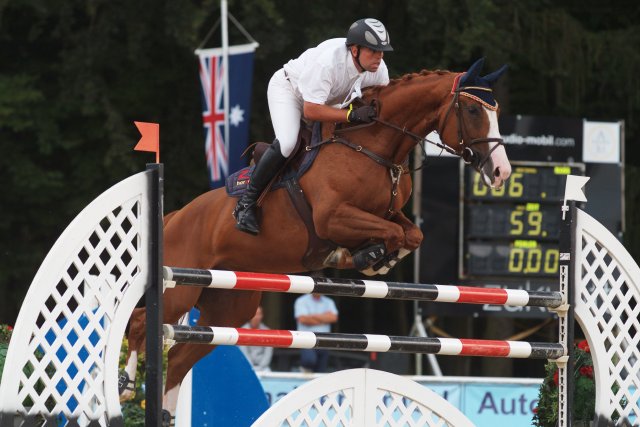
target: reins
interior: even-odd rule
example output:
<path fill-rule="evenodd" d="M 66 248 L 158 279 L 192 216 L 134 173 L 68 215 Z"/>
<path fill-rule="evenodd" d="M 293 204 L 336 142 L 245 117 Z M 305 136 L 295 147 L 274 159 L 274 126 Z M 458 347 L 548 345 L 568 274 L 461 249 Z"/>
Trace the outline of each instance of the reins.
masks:
<path fill-rule="evenodd" d="M 377 123 L 395 130 L 411 138 L 421 147 L 426 157 L 425 141 L 463 159 L 467 164 L 471 164 L 478 170 L 482 169 L 492 154 L 504 141 L 500 138 L 475 138 L 465 145 L 464 134 L 466 128 L 462 112 L 459 105 L 459 97 L 461 93 L 486 105 L 480 98 L 464 92 L 471 90 L 493 91 L 489 88 L 473 86 L 459 87 L 459 78 L 454 81 L 454 88 L 451 92 L 453 96 L 442 121 L 436 132 L 442 136 L 447 124 L 450 113 L 455 108 L 458 125 L 457 131 L 460 149 L 456 150 L 443 143 L 430 140 L 426 135 L 422 137 L 406 128 L 375 117 L 371 123 L 363 124 L 335 130 L 333 136 L 328 139 L 306 146 L 305 150 L 310 151 L 328 143 L 337 142 L 365 155 L 380 165 L 388 169 L 391 177 L 392 184 L 390 204 L 385 216 L 388 219 L 394 215 L 393 205 L 398 192 L 399 181 L 403 173 L 409 173 L 421 169 L 425 164 L 413 169 L 408 169 L 408 158 L 401 164 L 397 164 L 358 144 L 353 143 L 345 138 L 338 136 L 343 133 L 352 132 Z M 471 147 L 477 143 L 497 142 L 495 146 L 491 148 L 481 160 Z"/>

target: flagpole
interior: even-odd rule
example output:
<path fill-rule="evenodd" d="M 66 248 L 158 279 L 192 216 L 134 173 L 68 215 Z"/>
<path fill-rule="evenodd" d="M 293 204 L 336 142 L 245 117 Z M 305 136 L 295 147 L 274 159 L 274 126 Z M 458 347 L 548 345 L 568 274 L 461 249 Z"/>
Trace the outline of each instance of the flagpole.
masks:
<path fill-rule="evenodd" d="M 228 25 L 228 21 L 227 0 L 221 0 L 221 24 L 222 46 L 223 72 L 223 81 L 224 121 L 225 125 L 224 130 L 224 142 L 227 153 L 230 152 L 229 127 L 229 64 Z"/>

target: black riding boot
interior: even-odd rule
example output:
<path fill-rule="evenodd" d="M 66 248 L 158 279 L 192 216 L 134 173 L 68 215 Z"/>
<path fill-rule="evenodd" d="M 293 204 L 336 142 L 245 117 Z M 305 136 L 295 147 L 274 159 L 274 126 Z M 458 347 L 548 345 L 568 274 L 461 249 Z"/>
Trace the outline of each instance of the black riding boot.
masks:
<path fill-rule="evenodd" d="M 260 231 L 257 216 L 257 208 L 256 203 L 259 196 L 262 191 L 284 164 L 287 158 L 281 155 L 278 139 L 276 139 L 265 152 L 252 173 L 249 185 L 237 204 L 233 214 L 237 221 L 236 228 L 253 235 L 257 235 Z"/>

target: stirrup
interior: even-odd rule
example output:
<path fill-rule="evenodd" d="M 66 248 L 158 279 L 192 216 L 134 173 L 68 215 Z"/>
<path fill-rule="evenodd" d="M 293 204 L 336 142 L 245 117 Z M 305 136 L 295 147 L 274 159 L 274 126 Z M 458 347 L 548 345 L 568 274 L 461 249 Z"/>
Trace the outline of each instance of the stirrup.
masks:
<path fill-rule="evenodd" d="M 257 209 L 254 204 L 245 204 L 239 208 L 240 203 L 238 203 L 234 212 L 234 217 L 236 221 L 236 228 L 239 230 L 255 236 L 255 235 L 259 234 L 260 230 L 257 215 Z M 250 211 L 253 209 L 253 212 Z"/>

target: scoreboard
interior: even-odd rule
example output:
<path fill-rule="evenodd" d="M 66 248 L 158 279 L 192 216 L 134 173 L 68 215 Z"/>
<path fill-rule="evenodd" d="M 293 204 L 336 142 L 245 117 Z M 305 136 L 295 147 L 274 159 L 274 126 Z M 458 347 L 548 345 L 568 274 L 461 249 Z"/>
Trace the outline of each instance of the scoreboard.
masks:
<path fill-rule="evenodd" d="M 584 175 L 584 165 L 513 162 L 511 177 L 501 189 L 492 189 L 485 186 L 476 172 L 465 166 L 461 188 L 463 193 L 461 211 L 463 215 L 461 221 L 462 246 L 460 264 L 460 278 L 498 277 L 505 276 L 557 277 L 559 256 L 558 246 L 560 219 L 559 208 L 564 196 L 564 186 L 567 175 Z"/>
<path fill-rule="evenodd" d="M 591 178 L 585 189 L 589 203 L 578 205 L 621 239 L 624 231 L 623 174 L 623 151 L 615 155 L 615 148 L 620 146 L 623 124 L 591 122 L 580 119 L 500 115 L 499 126 L 512 167 L 512 175 L 501 189 L 492 189 L 485 186 L 475 171 L 455 157 L 448 157 L 437 151 L 431 152 L 420 178 L 420 221 L 424 237 L 415 269 L 418 283 L 460 284 L 469 286 L 496 287 L 542 291 L 558 290 L 559 238 L 561 211 L 567 175 L 585 175 Z M 545 308 L 434 304 L 426 302 L 421 304 L 426 313 L 459 316 L 492 315 L 526 317 L 545 317 L 549 315 Z"/>

